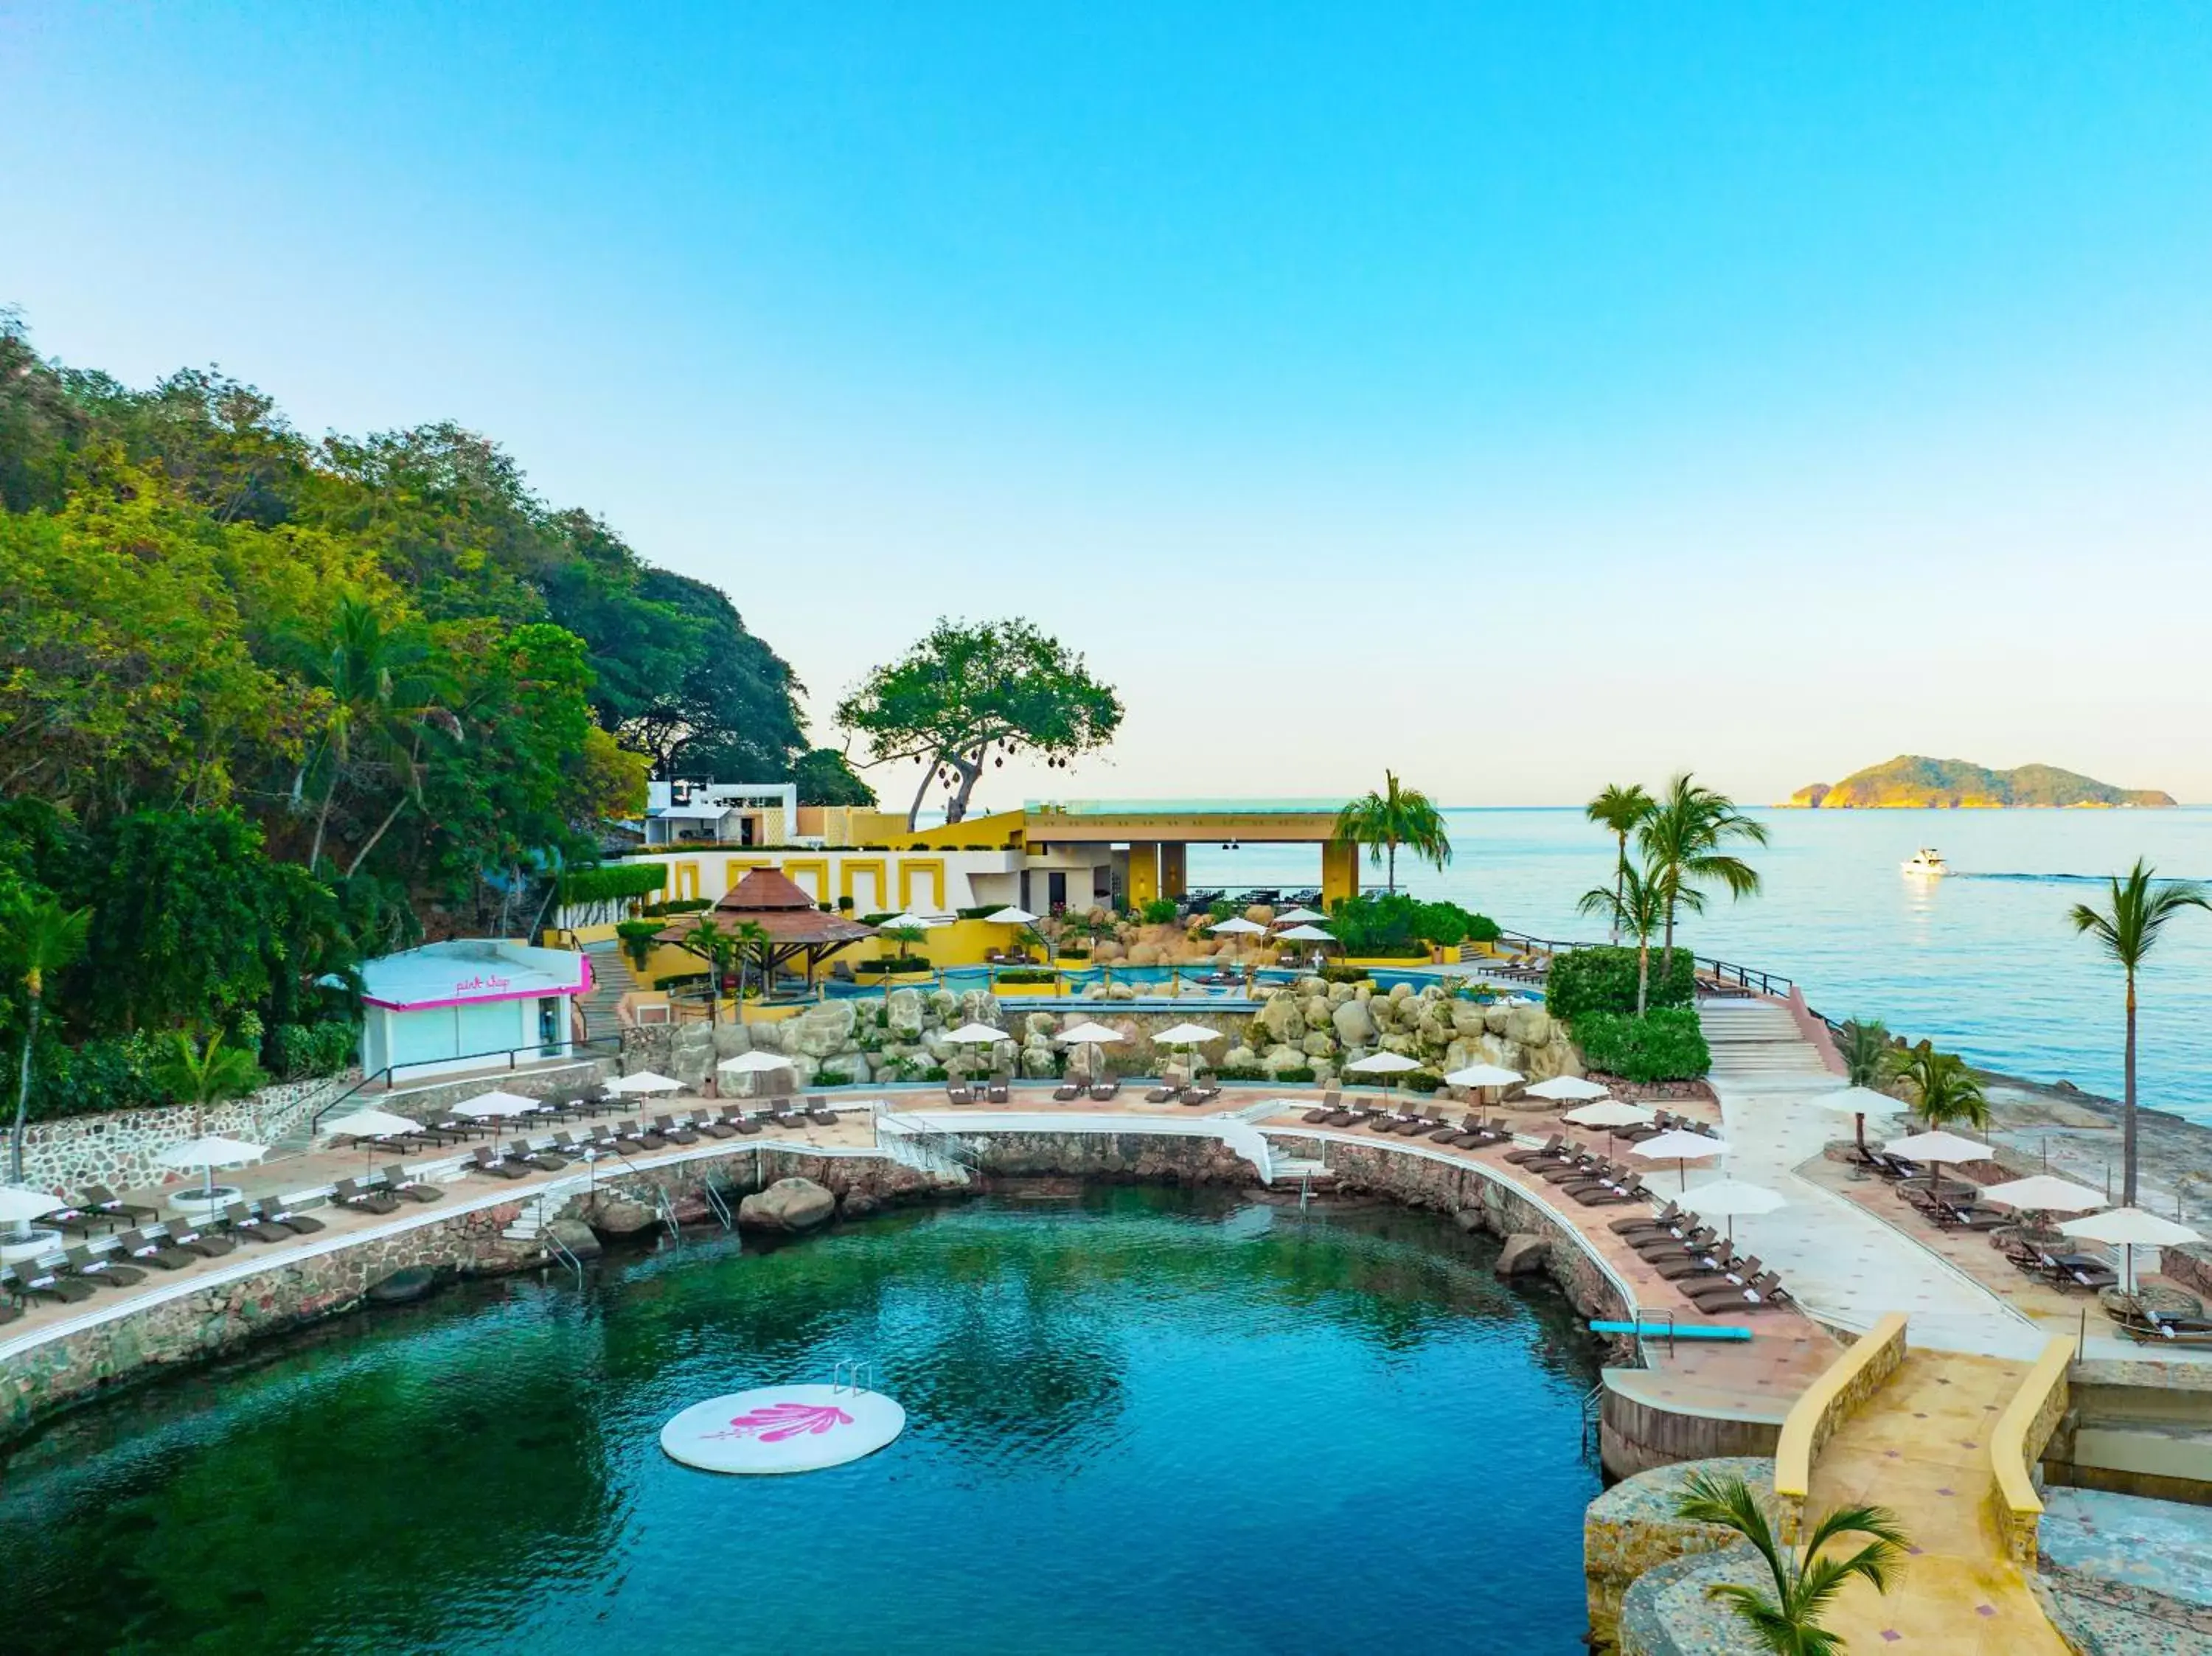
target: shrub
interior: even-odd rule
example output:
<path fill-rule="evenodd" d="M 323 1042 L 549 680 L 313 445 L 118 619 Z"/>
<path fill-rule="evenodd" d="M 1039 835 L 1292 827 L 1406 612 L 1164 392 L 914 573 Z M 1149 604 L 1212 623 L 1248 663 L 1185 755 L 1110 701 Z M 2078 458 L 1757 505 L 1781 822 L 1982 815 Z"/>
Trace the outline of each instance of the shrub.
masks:
<path fill-rule="evenodd" d="M 1368 968 L 1338 962 L 1327 962 L 1322 967 L 1319 974 L 1328 983 L 1352 983 L 1368 980 L 1370 974 Z"/>
<path fill-rule="evenodd" d="M 712 900 L 702 898 L 666 900 L 661 902 L 645 906 L 641 913 L 648 916 L 665 916 L 702 912 L 713 907 Z"/>
<path fill-rule="evenodd" d="M 1430 1095 L 1438 1090 L 1443 1083 L 1440 1074 L 1425 1071 L 1407 1072 L 1402 1078 L 1404 1086 L 1407 1090 Z"/>
<path fill-rule="evenodd" d="M 1238 911 L 1237 905 L 1226 897 L 1215 899 L 1208 904 L 1206 912 L 1210 920 L 1217 922 L 1225 920 L 1234 917 Z"/>
<path fill-rule="evenodd" d="M 826 1087 L 842 1086 L 852 1084 L 853 1077 L 842 1070 L 824 1067 L 818 1071 L 814 1077 L 815 1084 Z"/>
<path fill-rule="evenodd" d="M 957 919 L 968 920 L 978 920 L 984 919 L 1007 905 L 985 905 L 975 907 L 959 908 L 955 911 Z"/>
<path fill-rule="evenodd" d="M 156 1049 L 148 1034 L 93 1038 L 75 1047 L 58 1040 L 43 1040 L 37 1045 L 28 1112 L 31 1119 L 42 1119 L 107 1111 L 150 1107 L 169 1101 L 150 1075 Z"/>
<path fill-rule="evenodd" d="M 1425 902 L 1401 892 L 1340 898 L 1331 910 L 1330 927 L 1349 954 L 1384 957 L 1407 957 L 1425 953 L 1429 943 L 1453 948 L 1466 940 L 1494 941 L 1499 931 L 1494 921 L 1449 901 Z"/>
<path fill-rule="evenodd" d="M 928 971 L 932 963 L 925 957 L 908 955 L 883 957 L 860 961 L 855 967 L 856 973 L 872 974 L 884 973 L 895 974 Z"/>
<path fill-rule="evenodd" d="M 1153 925 L 1170 924 L 1176 920 L 1179 912 L 1178 906 L 1174 899 L 1163 897 L 1148 901 L 1141 906 L 1141 917 L 1145 923 Z"/>
<path fill-rule="evenodd" d="M 1697 1079 L 1705 1076 L 1711 1068 L 1711 1053 L 1692 1007 L 1655 1008 L 1641 1021 L 1630 1015 L 1597 1011 L 1586 1012 L 1572 1020 L 1571 1031 L 1589 1067 L 1639 1083 Z"/>
<path fill-rule="evenodd" d="M 849 915 L 855 906 L 854 898 L 849 895 L 842 895 L 836 899 L 836 908 L 841 913 Z"/>
<path fill-rule="evenodd" d="M 1315 1080 L 1316 1072 L 1310 1066 L 1295 1066 L 1278 1071 L 1274 1079 L 1285 1083 L 1310 1083 Z"/>
<path fill-rule="evenodd" d="M 1246 1082 L 1264 1081 L 1268 1079 L 1267 1072 L 1258 1065 L 1235 1065 L 1218 1066 L 1214 1072 L 1216 1079 L 1224 1082 Z"/>
<path fill-rule="evenodd" d="M 332 1020 L 312 1024 L 279 1024 L 267 1033 L 263 1044 L 264 1063 L 278 1079 L 293 1080 L 337 1074 L 349 1067 L 356 1059 L 359 1036 L 356 1026 L 348 1022 Z"/>
<path fill-rule="evenodd" d="M 558 901 L 564 905 L 575 906 L 614 902 L 662 890 L 667 879 L 667 864 L 654 862 L 635 864 L 611 864 L 566 870 L 556 879 Z"/>
<path fill-rule="evenodd" d="M 1633 1014 L 1637 1001 L 1638 950 L 1631 947 L 1593 946 L 1554 955 L 1544 992 L 1547 1008 L 1553 1015 L 1572 1022 L 1587 1011 Z M 1650 952 L 1648 1004 L 1653 1008 L 1688 1006 L 1693 996 L 1693 962 L 1687 950 L 1675 949 L 1672 975 L 1662 979 L 1663 952 L 1655 947 Z"/>
<path fill-rule="evenodd" d="M 1056 981 L 1056 974 L 1048 968 L 1015 968 L 1001 972 L 998 976 L 998 983 L 1010 985 L 1048 985 Z"/>

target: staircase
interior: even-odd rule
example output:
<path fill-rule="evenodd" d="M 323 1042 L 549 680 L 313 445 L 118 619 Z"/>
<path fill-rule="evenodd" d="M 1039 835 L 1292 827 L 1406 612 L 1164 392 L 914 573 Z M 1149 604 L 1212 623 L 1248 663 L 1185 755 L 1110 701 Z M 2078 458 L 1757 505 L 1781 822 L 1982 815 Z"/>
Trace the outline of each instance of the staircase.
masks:
<path fill-rule="evenodd" d="M 515 1218 L 501 1233 L 504 1238 L 542 1249 L 544 1234 L 550 1222 L 545 1196 L 541 1193 L 524 1204 Z"/>
<path fill-rule="evenodd" d="M 1819 1052 L 1804 1036 L 1790 1010 L 1772 1002 L 1755 999 L 1701 1003 L 1698 1010 L 1700 1025 L 1712 1053 L 1711 1079 L 1722 1083 L 1831 1087 L 1840 1083 Z"/>
<path fill-rule="evenodd" d="M 583 951 L 589 958 L 595 986 L 580 1001 L 585 1023 L 585 1034 L 586 1040 L 615 1039 L 618 1034 L 617 1008 L 623 995 L 642 988 L 617 941 L 608 940 L 586 944 Z"/>

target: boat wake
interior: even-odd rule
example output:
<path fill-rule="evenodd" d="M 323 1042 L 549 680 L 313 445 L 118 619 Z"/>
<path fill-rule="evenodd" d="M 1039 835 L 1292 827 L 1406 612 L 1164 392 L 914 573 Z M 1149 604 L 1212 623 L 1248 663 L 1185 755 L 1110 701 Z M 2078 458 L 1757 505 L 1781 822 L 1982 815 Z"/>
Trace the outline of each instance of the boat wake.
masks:
<path fill-rule="evenodd" d="M 2053 873 L 1953 870 L 1950 879 L 2044 883 L 2085 883 L 2100 885 L 2106 884 L 2112 877 L 2102 874 Z M 2154 881 L 2155 884 L 2179 883 L 2192 877 L 2162 877 Z"/>

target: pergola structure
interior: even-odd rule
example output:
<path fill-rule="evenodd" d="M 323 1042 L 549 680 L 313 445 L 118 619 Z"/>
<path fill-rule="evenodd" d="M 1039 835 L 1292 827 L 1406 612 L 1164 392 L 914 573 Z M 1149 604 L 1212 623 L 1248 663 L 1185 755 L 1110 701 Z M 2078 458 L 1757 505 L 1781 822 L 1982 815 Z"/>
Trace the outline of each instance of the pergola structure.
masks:
<path fill-rule="evenodd" d="M 873 928 L 820 909 L 805 890 L 777 870 L 759 867 L 750 871 L 710 911 L 715 919 L 733 927 L 744 925 L 757 926 L 764 936 L 747 944 L 745 951 L 761 969 L 764 984 L 773 985 L 775 971 L 796 961 L 804 961 L 803 970 L 811 986 L 817 967 L 831 955 L 876 935 Z M 657 935 L 655 940 L 695 949 L 691 923 L 670 925 Z"/>

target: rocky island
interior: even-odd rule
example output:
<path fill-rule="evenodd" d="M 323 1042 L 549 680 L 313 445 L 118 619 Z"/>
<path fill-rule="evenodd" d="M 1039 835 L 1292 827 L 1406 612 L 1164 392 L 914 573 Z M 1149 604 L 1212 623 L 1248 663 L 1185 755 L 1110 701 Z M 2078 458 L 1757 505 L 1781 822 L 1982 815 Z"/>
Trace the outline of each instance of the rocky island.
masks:
<path fill-rule="evenodd" d="M 1810 809 L 1935 809 L 2173 807 L 2178 802 L 2162 791 L 2121 789 L 2077 773 L 2045 765 L 2028 765 L 2008 770 L 1995 770 L 1966 761 L 1904 755 L 1856 772 L 1833 786 L 1817 782 L 1795 792 L 1786 805 Z"/>

